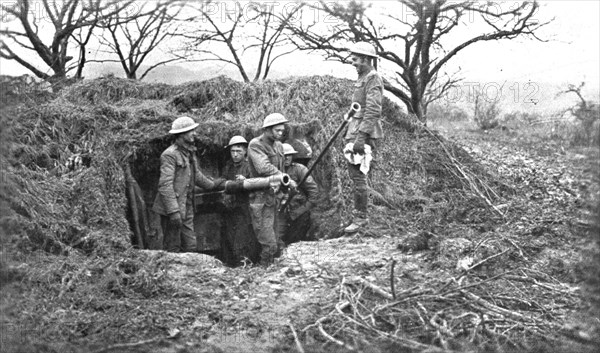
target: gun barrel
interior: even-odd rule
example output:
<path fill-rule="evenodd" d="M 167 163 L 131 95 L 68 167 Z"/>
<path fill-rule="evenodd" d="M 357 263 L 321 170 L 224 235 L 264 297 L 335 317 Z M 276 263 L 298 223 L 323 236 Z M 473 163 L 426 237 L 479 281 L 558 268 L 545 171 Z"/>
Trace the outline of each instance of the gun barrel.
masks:
<path fill-rule="evenodd" d="M 350 118 L 352 117 L 361 110 L 361 105 L 357 102 L 353 102 L 351 105 L 351 107 L 348 113 L 348 118 Z"/>
<path fill-rule="evenodd" d="M 247 191 L 265 189 L 279 185 L 286 187 L 290 185 L 291 180 L 288 174 L 283 173 L 267 177 L 250 178 L 238 181 L 227 181 L 225 184 L 225 193 L 229 194 L 233 194 L 238 193 L 243 191 Z"/>
<path fill-rule="evenodd" d="M 312 164 L 300 182 L 297 183 L 299 188 L 306 180 L 328 150 L 338 136 L 343 130 L 346 126 L 352 117 L 361 110 L 361 105 L 357 102 L 353 102 L 342 123 L 334 133 L 323 149 Z M 291 200 L 291 198 L 282 202 L 279 212 L 284 211 L 287 206 Z"/>

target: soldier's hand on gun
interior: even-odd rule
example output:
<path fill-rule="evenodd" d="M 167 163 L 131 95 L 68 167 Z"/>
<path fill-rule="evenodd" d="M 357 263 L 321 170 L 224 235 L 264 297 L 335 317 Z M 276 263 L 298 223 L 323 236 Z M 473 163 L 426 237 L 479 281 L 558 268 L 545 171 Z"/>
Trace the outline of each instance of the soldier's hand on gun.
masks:
<path fill-rule="evenodd" d="M 289 187 L 292 189 L 296 189 L 298 186 L 298 185 L 295 181 L 290 178 L 290 183 Z"/>
<path fill-rule="evenodd" d="M 214 180 L 214 187 L 213 189 L 218 191 L 223 190 L 225 189 L 226 179 L 222 178 L 218 178 Z"/>
<path fill-rule="evenodd" d="M 171 214 L 170 213 L 169 219 L 170 223 L 174 226 L 177 227 L 181 227 L 182 225 L 182 221 L 181 217 L 180 212 L 175 212 Z"/>
<path fill-rule="evenodd" d="M 366 135 L 366 134 L 362 132 L 359 132 L 354 142 L 353 149 L 354 153 L 360 154 L 364 154 L 365 152 L 364 147 L 365 149 Z"/>
<path fill-rule="evenodd" d="M 235 180 L 238 181 L 242 181 L 246 179 L 243 175 L 238 174 L 238 175 L 235 176 Z"/>

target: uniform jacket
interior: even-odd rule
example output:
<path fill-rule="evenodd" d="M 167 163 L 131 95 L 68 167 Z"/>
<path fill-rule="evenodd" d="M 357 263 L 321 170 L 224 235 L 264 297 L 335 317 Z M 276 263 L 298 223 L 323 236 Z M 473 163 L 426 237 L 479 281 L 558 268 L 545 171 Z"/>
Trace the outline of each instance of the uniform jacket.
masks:
<path fill-rule="evenodd" d="M 282 143 L 278 141 L 274 141 L 272 145 L 262 133 L 261 135 L 252 139 L 248 146 L 248 158 L 251 177 L 264 177 L 278 174 L 283 171 L 284 156 Z M 271 206 L 275 205 L 276 201 L 274 191 L 270 189 L 268 190 L 251 192 L 249 196 L 250 200 L 251 208 L 256 213 L 260 212 L 262 205 Z"/>
<path fill-rule="evenodd" d="M 346 140 L 354 140 L 359 131 L 368 134 L 370 139 L 379 139 L 384 137 L 381 122 L 382 107 L 383 91 L 383 80 L 374 68 L 367 73 L 360 76 L 354 85 L 354 91 L 352 101 L 357 102 L 361 105 L 361 109 L 349 122 L 345 137 Z"/>
<path fill-rule="evenodd" d="M 300 187 L 300 191 L 293 199 L 290 204 L 290 209 L 294 209 L 304 204 L 308 201 L 313 205 L 317 204 L 319 192 L 318 187 L 312 176 L 308 176 L 304 183 Z M 308 171 L 308 168 L 301 164 L 297 163 L 293 163 L 288 167 L 287 167 L 285 172 L 289 175 L 291 179 L 298 183 L 302 180 Z"/>
<path fill-rule="evenodd" d="M 160 161 L 160 176 L 158 186 L 158 191 L 153 206 L 153 211 L 162 215 L 168 215 L 178 211 L 185 216 L 186 204 L 188 194 L 193 193 L 194 186 L 197 185 L 206 189 L 212 189 L 216 186 L 213 180 L 202 174 L 198 166 L 194 151 L 188 149 L 175 143 L 169 147 L 161 154 Z"/>
<path fill-rule="evenodd" d="M 247 160 L 242 160 L 239 164 L 234 164 L 232 160 L 228 160 L 223 170 L 222 177 L 228 180 L 235 180 L 237 175 L 241 175 L 246 178 L 250 178 L 250 169 L 249 164 Z"/>
<path fill-rule="evenodd" d="M 271 145 L 263 133 L 261 135 L 252 139 L 248 146 L 248 158 L 251 176 L 254 177 L 264 177 L 279 174 L 283 169 L 283 163 L 284 159 L 282 142 L 275 141 Z"/>
<path fill-rule="evenodd" d="M 222 178 L 233 181 L 236 180 L 236 175 L 241 175 L 247 178 L 251 178 L 249 164 L 247 160 L 242 160 L 239 164 L 234 164 L 232 160 L 228 160 L 223 170 Z M 244 207 L 248 202 L 248 193 L 244 192 L 236 194 L 231 195 L 225 194 L 225 204 L 228 209 L 234 209 L 240 207 Z"/>

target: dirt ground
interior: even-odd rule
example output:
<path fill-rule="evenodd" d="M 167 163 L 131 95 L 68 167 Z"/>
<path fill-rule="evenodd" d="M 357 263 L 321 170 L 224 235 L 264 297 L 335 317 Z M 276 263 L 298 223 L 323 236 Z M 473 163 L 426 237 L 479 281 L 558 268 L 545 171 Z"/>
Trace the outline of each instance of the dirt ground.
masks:
<path fill-rule="evenodd" d="M 589 192 L 597 192 L 593 177 L 598 173 L 598 149 L 573 150 L 521 140 L 507 132 L 456 131 L 447 129 L 441 133 L 462 146 L 491 172 L 499 175 L 516 189 L 514 195 L 502 205 L 495 205 L 503 214 L 503 218 L 465 210 L 460 220 L 437 227 L 421 216 L 423 208 L 408 212 L 373 205 L 370 230 L 349 236 L 330 235 L 330 239 L 292 244 L 274 265 L 266 269 L 254 266 L 230 268 L 203 254 L 170 254 L 159 251 L 141 250 L 144 263 L 161 269 L 162 289 L 150 294 L 126 295 L 115 289 L 112 296 L 71 297 L 68 277 L 59 296 L 63 299 L 58 306 L 44 290 L 43 278 L 37 279 L 37 287 L 19 277 L 30 266 L 38 266 L 46 261 L 44 254 L 18 265 L 6 259 L 0 303 L 3 327 L 2 352 L 293 352 L 488 351 L 489 342 L 459 340 L 452 330 L 459 325 L 459 315 L 451 316 L 456 324 L 446 327 L 430 309 L 448 310 L 463 305 L 465 301 L 447 302 L 444 288 L 464 289 L 511 273 L 515 279 L 534 278 L 531 286 L 514 288 L 488 287 L 488 298 L 500 307 L 509 307 L 500 299 L 519 289 L 524 302 L 531 294 L 525 288 L 542 291 L 534 303 L 548 324 L 533 321 L 531 335 L 523 335 L 522 342 L 495 341 L 496 351 L 535 351 L 539 340 L 543 351 L 594 351 L 598 344 L 600 320 L 585 291 L 586 250 L 594 247 L 591 239 L 582 235 L 589 226 L 583 203 Z M 407 315 L 407 326 L 396 325 L 397 331 L 382 329 L 385 318 L 380 309 L 401 296 L 422 298 L 414 304 L 418 315 L 399 310 L 397 315 Z M 374 325 L 367 327 L 370 319 L 360 316 L 360 310 L 377 314 L 370 317 Z M 442 301 L 423 294 L 431 288 Z M 536 327 L 549 337 L 535 337 Z M 511 313 L 525 316 L 530 312 L 525 309 Z M 356 304 L 354 318 L 347 310 Z M 425 208 L 436 208 L 437 204 L 425 204 Z M 431 318 L 419 324 L 416 318 Z"/>

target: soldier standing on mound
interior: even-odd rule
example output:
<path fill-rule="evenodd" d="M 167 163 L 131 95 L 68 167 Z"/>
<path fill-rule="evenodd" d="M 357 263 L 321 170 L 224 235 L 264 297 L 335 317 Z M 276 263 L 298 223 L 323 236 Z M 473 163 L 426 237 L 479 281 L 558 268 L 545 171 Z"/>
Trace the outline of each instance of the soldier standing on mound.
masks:
<path fill-rule="evenodd" d="M 377 139 L 383 138 L 383 133 L 381 122 L 383 91 L 383 83 L 382 79 L 374 67 L 373 62 L 377 60 L 375 48 L 367 42 L 358 42 L 352 47 L 350 59 L 358 74 L 358 78 L 354 86 L 352 101 L 360 104 L 362 108 L 349 122 L 345 136 L 346 143 L 353 143 L 353 153 L 365 156 L 365 145 L 369 145 L 374 155 Z M 352 223 L 343 230 L 347 233 L 353 233 L 368 225 L 368 204 L 367 173 L 362 172 L 359 165 L 347 162 L 349 176 L 353 183 L 354 209 Z"/>

